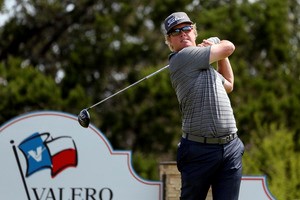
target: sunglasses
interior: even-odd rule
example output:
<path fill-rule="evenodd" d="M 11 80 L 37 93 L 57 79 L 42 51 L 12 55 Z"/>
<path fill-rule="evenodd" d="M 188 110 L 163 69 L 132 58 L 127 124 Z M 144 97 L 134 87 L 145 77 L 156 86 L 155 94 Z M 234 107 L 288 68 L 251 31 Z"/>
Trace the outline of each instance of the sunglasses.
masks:
<path fill-rule="evenodd" d="M 168 35 L 176 36 L 180 35 L 181 31 L 185 33 L 189 33 L 193 28 L 193 26 L 189 25 L 179 28 L 174 29 L 170 31 Z"/>

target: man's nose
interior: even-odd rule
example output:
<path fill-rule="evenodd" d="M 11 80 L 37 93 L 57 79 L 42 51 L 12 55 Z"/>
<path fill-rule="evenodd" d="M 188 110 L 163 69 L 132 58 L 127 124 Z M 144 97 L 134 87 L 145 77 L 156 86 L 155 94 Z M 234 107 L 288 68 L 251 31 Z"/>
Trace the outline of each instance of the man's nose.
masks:
<path fill-rule="evenodd" d="M 179 34 L 181 36 L 188 34 L 182 30 L 181 30 Z"/>

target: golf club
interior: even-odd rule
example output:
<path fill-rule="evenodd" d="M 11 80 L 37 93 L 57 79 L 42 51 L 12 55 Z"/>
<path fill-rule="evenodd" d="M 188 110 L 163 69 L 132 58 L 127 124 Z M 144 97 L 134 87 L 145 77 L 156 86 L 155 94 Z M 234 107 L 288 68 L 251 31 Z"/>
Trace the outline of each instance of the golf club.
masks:
<path fill-rule="evenodd" d="M 169 67 L 169 65 L 168 65 L 164 67 L 143 78 L 136 82 L 115 93 L 102 100 L 95 104 L 89 107 L 84 109 L 79 113 L 78 117 L 78 121 L 81 126 L 85 128 L 86 128 L 89 126 L 90 120 L 90 115 L 88 111 L 88 110 L 93 108 L 101 104 L 111 98 L 134 86 L 145 80 L 162 71 Z"/>

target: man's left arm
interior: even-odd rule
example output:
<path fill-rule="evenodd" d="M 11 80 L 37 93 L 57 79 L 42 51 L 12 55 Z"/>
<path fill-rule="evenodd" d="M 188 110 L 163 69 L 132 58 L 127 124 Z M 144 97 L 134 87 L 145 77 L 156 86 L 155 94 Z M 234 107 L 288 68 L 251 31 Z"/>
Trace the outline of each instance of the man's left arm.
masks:
<path fill-rule="evenodd" d="M 219 73 L 223 76 L 225 80 L 224 83 L 224 87 L 227 93 L 229 93 L 233 91 L 234 83 L 234 76 L 232 68 L 230 62 L 228 58 L 224 58 L 226 59 L 219 60 L 218 63 L 218 69 L 217 69 Z"/>
<path fill-rule="evenodd" d="M 217 69 L 220 74 L 224 77 L 224 87 L 227 93 L 229 93 L 233 91 L 234 81 L 234 76 L 232 68 L 228 57 L 227 57 L 217 61 L 218 69 Z M 222 41 L 217 37 L 211 37 L 207 39 L 204 39 L 202 43 L 197 46 L 201 47 L 204 47 L 214 45 L 231 44 L 229 41 Z M 234 47 L 232 51 L 233 53 L 234 49 Z M 235 46 L 232 43 L 233 47 Z M 219 49 L 217 48 L 215 49 L 217 49 L 216 51 Z"/>

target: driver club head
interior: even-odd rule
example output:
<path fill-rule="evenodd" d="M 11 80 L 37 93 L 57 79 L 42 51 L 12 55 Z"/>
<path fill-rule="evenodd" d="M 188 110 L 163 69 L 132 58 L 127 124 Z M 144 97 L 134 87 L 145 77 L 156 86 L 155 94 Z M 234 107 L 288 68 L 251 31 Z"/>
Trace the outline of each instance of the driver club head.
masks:
<path fill-rule="evenodd" d="M 85 128 L 87 128 L 89 126 L 90 120 L 90 115 L 87 109 L 83 109 L 79 114 L 78 117 L 78 121 L 81 126 Z"/>

